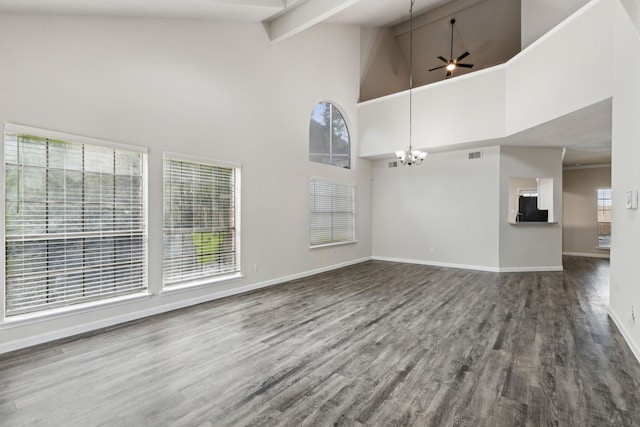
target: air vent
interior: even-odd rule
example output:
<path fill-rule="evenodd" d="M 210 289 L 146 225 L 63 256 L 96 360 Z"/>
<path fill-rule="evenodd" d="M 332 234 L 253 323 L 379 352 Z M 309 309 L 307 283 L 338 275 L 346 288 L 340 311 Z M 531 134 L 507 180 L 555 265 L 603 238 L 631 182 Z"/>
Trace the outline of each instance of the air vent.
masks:
<path fill-rule="evenodd" d="M 469 152 L 468 155 L 469 160 L 481 159 L 481 151 L 476 151 L 478 152 Z"/>
<path fill-rule="evenodd" d="M 391 168 L 396 168 L 398 165 L 397 161 L 391 161 L 388 163 L 388 167 Z"/>

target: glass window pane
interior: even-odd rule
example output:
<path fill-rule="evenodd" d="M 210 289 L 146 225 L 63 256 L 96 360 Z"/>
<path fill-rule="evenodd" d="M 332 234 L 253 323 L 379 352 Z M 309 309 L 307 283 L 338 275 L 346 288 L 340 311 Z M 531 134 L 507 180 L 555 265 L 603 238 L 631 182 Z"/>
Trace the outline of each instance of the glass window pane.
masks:
<path fill-rule="evenodd" d="M 164 166 L 163 192 L 164 220 L 163 255 L 164 285 L 188 282 L 194 279 L 239 272 L 238 246 L 239 247 L 236 219 L 236 210 L 234 204 L 239 190 L 237 184 L 239 169 L 195 162 L 180 161 L 165 157 Z"/>
<path fill-rule="evenodd" d="M 333 165 L 344 168 L 350 168 L 350 138 L 348 128 L 345 119 L 338 109 L 333 104 L 326 102 L 320 102 L 314 108 L 311 115 L 309 131 L 309 157 L 310 161 Z"/>
<path fill-rule="evenodd" d="M 611 236 L 612 204 L 612 189 L 597 189 L 597 231 L 598 237 L 597 248 L 606 249 L 611 247 Z"/>
<path fill-rule="evenodd" d="M 344 242 L 350 242 L 355 240 L 355 186 L 351 184 L 340 183 L 311 179 L 310 184 L 310 245 L 314 246 Z"/>
<path fill-rule="evenodd" d="M 113 148 L 77 143 L 71 140 L 63 141 L 5 132 L 5 181 L 6 185 L 5 216 L 6 241 L 5 302 L 7 316 L 22 314 L 145 290 L 146 231 L 144 205 L 144 154 L 119 149 L 117 157 Z M 115 164 L 127 164 L 128 175 L 115 176 Z"/>

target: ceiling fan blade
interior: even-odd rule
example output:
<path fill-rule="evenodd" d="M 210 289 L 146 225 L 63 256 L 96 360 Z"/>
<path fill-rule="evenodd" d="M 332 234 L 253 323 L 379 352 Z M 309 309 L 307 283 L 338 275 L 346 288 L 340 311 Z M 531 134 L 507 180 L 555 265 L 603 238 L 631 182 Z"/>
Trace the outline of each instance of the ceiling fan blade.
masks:
<path fill-rule="evenodd" d="M 437 58 L 446 63 L 450 62 L 449 61 L 443 57 L 442 56 L 438 56 Z"/>
<path fill-rule="evenodd" d="M 456 58 L 454 62 L 457 62 L 463 59 L 469 55 L 471 53 L 467 52 L 465 52 L 462 54 L 457 58 Z"/>
<path fill-rule="evenodd" d="M 446 77 L 447 78 L 451 77 L 452 73 L 451 71 L 447 70 Z"/>
<path fill-rule="evenodd" d="M 460 63 L 456 64 L 457 67 L 468 68 L 472 68 L 473 66 L 473 64 L 458 64 Z"/>
<path fill-rule="evenodd" d="M 436 67 L 428 70 L 429 72 L 440 69 L 446 67 L 446 65 L 444 65 L 442 66 Z"/>

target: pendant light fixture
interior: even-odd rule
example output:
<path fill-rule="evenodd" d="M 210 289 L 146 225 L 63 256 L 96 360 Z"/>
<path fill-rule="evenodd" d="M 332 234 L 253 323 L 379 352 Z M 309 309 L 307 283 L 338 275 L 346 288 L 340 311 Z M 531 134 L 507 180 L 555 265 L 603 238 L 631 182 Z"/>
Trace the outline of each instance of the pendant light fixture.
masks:
<path fill-rule="evenodd" d="M 403 166 L 410 166 L 414 164 L 420 165 L 426 157 L 428 153 L 418 150 L 414 150 L 412 147 L 412 100 L 413 78 L 413 7 L 416 0 L 410 0 L 410 21 L 409 44 L 409 145 L 408 150 L 404 151 L 400 150 L 395 152 L 399 162 Z"/>

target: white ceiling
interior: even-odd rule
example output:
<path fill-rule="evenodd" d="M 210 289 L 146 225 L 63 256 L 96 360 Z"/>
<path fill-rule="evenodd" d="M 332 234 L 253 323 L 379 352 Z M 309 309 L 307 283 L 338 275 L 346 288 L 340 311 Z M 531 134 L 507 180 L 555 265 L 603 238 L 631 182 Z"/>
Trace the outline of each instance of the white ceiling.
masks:
<path fill-rule="evenodd" d="M 383 26 L 397 23 L 407 18 L 410 6 L 410 0 L 249 0 L 0 0 L 0 13 L 26 13 L 95 16 L 112 16 L 170 18 L 211 19 L 250 21 L 264 21 L 290 11 L 305 3 L 319 2 L 330 3 L 334 6 L 345 4 L 350 5 L 345 9 L 339 11 L 323 20 L 333 23 L 354 24 L 371 27 Z M 418 13 L 453 0 L 416 0 L 413 11 Z"/>
<path fill-rule="evenodd" d="M 529 146 L 540 146 L 563 147 L 567 149 L 563 163 L 564 166 L 578 166 L 611 163 L 612 122 L 612 98 L 600 102 L 511 136 L 506 139 L 506 145 Z"/>
<path fill-rule="evenodd" d="M 0 12 L 11 13 L 25 13 L 96 16 L 146 17 L 163 18 L 221 19 L 226 20 L 260 21 L 268 18 L 285 9 L 282 0 L 130 0 L 0 0 Z"/>

